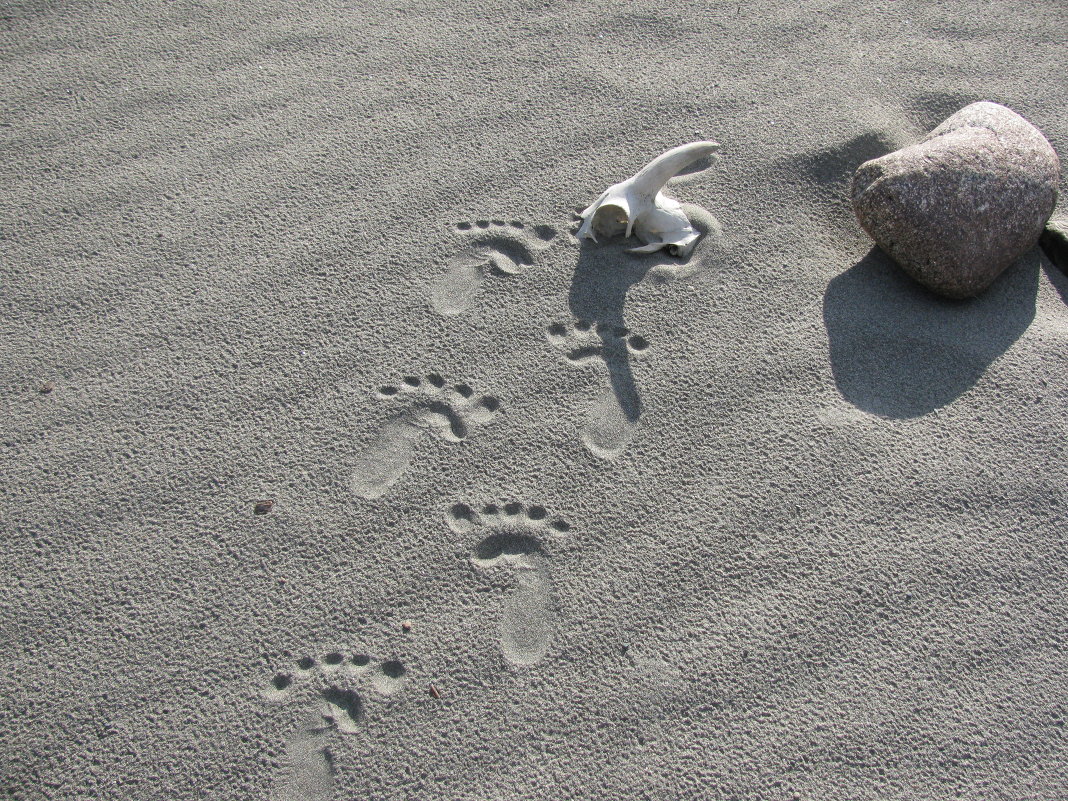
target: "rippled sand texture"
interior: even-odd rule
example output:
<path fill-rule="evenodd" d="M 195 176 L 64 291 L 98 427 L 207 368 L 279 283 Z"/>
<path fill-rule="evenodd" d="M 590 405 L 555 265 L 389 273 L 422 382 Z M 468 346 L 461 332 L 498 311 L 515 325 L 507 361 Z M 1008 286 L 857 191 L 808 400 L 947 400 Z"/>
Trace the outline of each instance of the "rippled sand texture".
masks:
<path fill-rule="evenodd" d="M 24 799 L 752 799 L 1051 799 L 1068 797 L 1064 639 L 1068 567 L 1068 277 L 1035 249 L 972 303 L 948 303 L 923 292 L 873 247 L 854 220 L 846 189 L 857 164 L 914 141 L 969 101 L 996 100 L 1026 116 L 1068 156 L 1065 3 L 597 2 L 126 3 L 11 0 L 0 9 L 0 571 L 2 575 L 0 796 Z M 707 233 L 690 259 L 625 254 L 623 241 L 578 244 L 573 213 L 671 146 L 712 138 L 723 145 L 718 163 L 668 186 Z"/>

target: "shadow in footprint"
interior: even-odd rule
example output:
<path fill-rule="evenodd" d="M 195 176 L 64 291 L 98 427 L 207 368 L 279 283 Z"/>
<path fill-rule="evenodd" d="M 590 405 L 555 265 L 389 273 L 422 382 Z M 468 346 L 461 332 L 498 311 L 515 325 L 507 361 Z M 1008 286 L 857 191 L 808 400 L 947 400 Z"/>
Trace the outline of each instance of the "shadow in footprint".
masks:
<path fill-rule="evenodd" d="M 363 707 L 361 699 L 355 691 L 329 686 L 322 690 L 322 696 L 325 702 L 325 709 L 321 712 L 324 722 L 346 733 L 352 733 L 357 727 L 363 716 Z"/>
<path fill-rule="evenodd" d="M 1039 268 L 1038 250 L 1032 250 L 1011 267 L 980 297 L 964 302 L 941 299 L 912 280 L 882 251 L 874 247 L 864 259 L 831 281 L 824 295 L 823 314 L 828 336 L 832 370 L 838 388 L 847 401 L 867 412 L 891 418 L 918 417 L 953 402 L 977 382 L 989 366 L 1017 340 L 1034 318 Z"/>
<path fill-rule="evenodd" d="M 512 563 L 522 561 L 525 557 L 533 555 L 544 558 L 544 551 L 536 539 L 524 534 L 508 531 L 500 531 L 492 534 L 483 539 L 475 548 L 473 554 L 474 561 L 484 566 L 496 565 L 499 560 Z"/>

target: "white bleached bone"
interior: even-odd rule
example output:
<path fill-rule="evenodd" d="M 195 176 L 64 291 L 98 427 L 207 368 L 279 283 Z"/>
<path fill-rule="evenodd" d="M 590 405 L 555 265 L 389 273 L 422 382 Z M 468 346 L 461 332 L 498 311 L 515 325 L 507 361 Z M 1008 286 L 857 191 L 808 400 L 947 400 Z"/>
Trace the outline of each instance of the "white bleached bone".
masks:
<path fill-rule="evenodd" d="M 694 162 L 718 151 L 718 142 L 702 141 L 682 145 L 666 152 L 652 161 L 632 177 L 609 188 L 591 205 L 580 214 L 583 221 L 577 233 L 577 237 L 597 240 L 597 236 L 608 238 L 622 233 L 628 238 L 634 233 L 645 245 L 628 250 L 633 253 L 650 253 L 665 247 L 673 255 L 686 256 L 692 251 L 701 233 L 694 229 L 678 201 L 663 194 L 663 188 L 669 180 Z"/>

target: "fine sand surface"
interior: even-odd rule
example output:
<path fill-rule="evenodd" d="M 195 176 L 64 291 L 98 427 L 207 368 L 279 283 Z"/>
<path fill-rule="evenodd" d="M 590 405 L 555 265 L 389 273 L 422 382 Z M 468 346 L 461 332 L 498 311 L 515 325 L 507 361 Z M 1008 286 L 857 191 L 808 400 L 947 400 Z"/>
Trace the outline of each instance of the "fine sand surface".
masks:
<path fill-rule="evenodd" d="M 1062 2 L 707 3 L 547 2 L 127 3 L 0 1 L 0 542 L 0 797 L 20 799 L 844 799 L 1059 799 L 1068 797 L 1068 277 L 1034 249 L 974 302 L 939 301 L 903 276 L 859 230 L 846 197 L 857 164 L 914 141 L 969 101 L 997 100 L 1027 117 L 1068 157 L 1068 6 Z M 673 195 L 703 208 L 708 235 L 687 262 L 574 240 L 573 212 L 671 146 L 706 138 L 723 144 L 718 165 L 675 183 Z"/>

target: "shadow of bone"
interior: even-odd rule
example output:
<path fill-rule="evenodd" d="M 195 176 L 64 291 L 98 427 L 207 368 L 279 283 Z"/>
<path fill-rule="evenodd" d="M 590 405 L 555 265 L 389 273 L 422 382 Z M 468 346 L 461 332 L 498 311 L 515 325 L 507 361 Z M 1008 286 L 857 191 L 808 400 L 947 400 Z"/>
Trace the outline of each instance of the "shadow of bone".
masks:
<path fill-rule="evenodd" d="M 889 418 L 915 418 L 950 404 L 975 385 L 991 364 L 1012 346 L 1034 319 L 1039 275 L 1039 254 L 1035 248 L 1007 269 L 980 297 L 965 301 L 953 301 L 936 296 L 911 279 L 882 251 L 874 247 L 861 261 L 831 281 L 824 295 L 823 315 L 828 337 L 831 365 L 837 387 L 846 400 L 863 411 Z"/>
<path fill-rule="evenodd" d="M 678 268 L 695 258 L 693 254 L 683 259 L 672 257 L 661 251 L 651 254 L 633 254 L 625 252 L 627 248 L 639 246 L 641 242 L 635 238 L 625 239 L 618 238 L 597 242 L 582 240 L 567 299 L 573 318 L 604 324 L 607 328 L 629 328 L 624 317 L 628 291 L 640 282 L 669 283 Z M 643 412 L 640 398 L 630 366 L 630 355 L 626 346 L 626 337 L 602 337 L 603 354 L 608 370 L 611 389 L 627 420 L 636 422 Z M 698 253 L 704 244 L 704 238 L 696 245 Z M 704 226 L 694 222 L 695 226 L 704 233 Z"/>
<path fill-rule="evenodd" d="M 624 308 L 630 288 L 643 280 L 656 261 L 623 252 L 622 240 L 618 238 L 602 244 L 583 239 L 571 283 L 568 299 L 569 309 L 573 317 L 620 328 L 626 328 Z M 608 369 L 611 388 L 626 418 L 632 422 L 640 419 L 642 407 L 631 369 L 629 355 L 623 338 L 607 337 L 603 339 L 603 356 Z"/>

